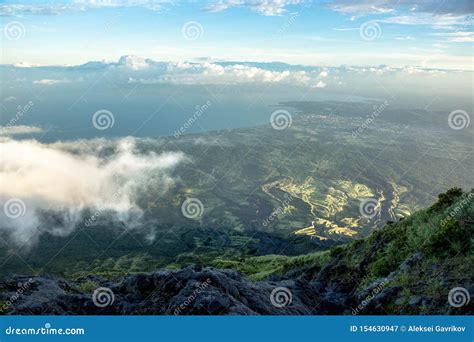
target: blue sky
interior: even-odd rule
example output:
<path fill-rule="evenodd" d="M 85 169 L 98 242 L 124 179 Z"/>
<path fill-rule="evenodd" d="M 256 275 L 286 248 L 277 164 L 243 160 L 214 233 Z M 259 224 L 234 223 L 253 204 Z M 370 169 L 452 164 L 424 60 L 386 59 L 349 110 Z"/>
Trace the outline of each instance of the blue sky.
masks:
<path fill-rule="evenodd" d="M 473 1 L 388 1 L 382 0 L 352 1 L 301 1 L 295 0 L 184 2 L 172 1 L 122 0 L 62 1 L 0 1 L 2 37 L 2 64 L 77 65 L 93 60 L 117 61 L 122 55 L 134 55 L 159 61 L 225 60 L 238 61 L 278 61 L 294 64 L 328 66 L 351 65 L 387 65 L 397 67 L 409 65 L 436 68 L 472 70 L 473 16 Z"/>
<path fill-rule="evenodd" d="M 235 0 L 223 2 L 165 2 L 145 0 L 84 0 L 71 2 L 0 2 L 1 53 L 0 71 L 0 146 L 5 184 L 11 184 L 0 195 L 25 199 L 29 214 L 14 227 L 19 241 L 38 229 L 36 209 L 44 212 L 53 208 L 70 208 L 70 213 L 79 212 L 84 206 L 101 207 L 122 188 L 115 185 L 117 179 L 122 180 L 124 169 L 131 178 L 124 181 L 123 189 L 131 189 L 137 178 L 151 170 L 141 166 L 149 163 L 153 168 L 154 184 L 161 170 L 167 185 L 166 170 L 188 159 L 179 154 L 163 159 L 147 156 L 146 160 L 132 154 L 134 138 L 125 138 L 119 146 L 105 138 L 177 136 L 176 132 L 186 134 L 271 124 L 275 113 L 284 108 L 293 112 L 284 102 L 319 101 L 344 102 L 376 100 L 391 107 L 377 119 L 370 131 L 381 129 L 394 132 L 394 139 L 406 139 L 405 135 L 416 134 L 415 153 L 426 146 L 435 153 L 443 153 L 437 137 L 460 120 L 463 127 L 468 128 L 473 107 L 472 86 L 473 1 L 424 1 L 420 4 L 406 1 L 362 0 L 356 2 L 332 0 L 314 2 L 294 0 Z M 353 131 L 356 123 L 374 119 L 373 110 L 351 112 L 348 106 L 328 104 L 328 108 L 321 107 L 329 116 L 316 119 L 322 127 L 347 123 L 347 132 Z M 132 216 L 136 212 L 132 194 L 121 199 L 113 210 L 121 209 Z M 410 117 L 400 112 L 433 119 L 433 126 L 424 123 L 409 128 Z M 104 152 L 117 148 L 117 159 L 102 161 L 92 151 Z M 205 104 L 208 108 L 191 127 L 185 126 Z M 20 184 L 8 180 L 20 171 L 29 177 Z M 215 144 L 211 141 L 196 139 L 191 151 L 198 151 L 200 144 Z M 397 124 L 384 121 L 383 115 L 401 116 Z M 310 128 L 309 139 L 327 144 Z M 339 146 L 353 143 L 342 136 Z M 431 136 L 425 144 L 424 135 Z M 163 163 L 169 167 L 155 168 Z"/>

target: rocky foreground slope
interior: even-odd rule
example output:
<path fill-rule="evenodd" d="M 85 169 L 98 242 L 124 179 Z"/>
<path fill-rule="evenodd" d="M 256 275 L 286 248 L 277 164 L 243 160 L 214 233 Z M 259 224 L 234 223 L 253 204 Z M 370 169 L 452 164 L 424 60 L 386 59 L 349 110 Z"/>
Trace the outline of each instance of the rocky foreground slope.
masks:
<path fill-rule="evenodd" d="M 0 310 L 5 314 L 97 314 L 240 315 L 379 314 L 474 314 L 473 298 L 474 294 L 474 255 L 473 251 L 474 223 L 473 192 L 464 193 L 459 189 L 452 189 L 439 197 L 439 201 L 431 207 L 400 222 L 388 224 L 368 237 L 328 251 L 302 257 L 275 268 L 275 272 L 263 281 L 252 282 L 235 271 L 193 266 L 174 271 L 162 270 L 153 273 L 129 275 L 108 280 L 95 276 L 68 281 L 46 276 L 31 277 L 12 275 L 0 281 Z"/>

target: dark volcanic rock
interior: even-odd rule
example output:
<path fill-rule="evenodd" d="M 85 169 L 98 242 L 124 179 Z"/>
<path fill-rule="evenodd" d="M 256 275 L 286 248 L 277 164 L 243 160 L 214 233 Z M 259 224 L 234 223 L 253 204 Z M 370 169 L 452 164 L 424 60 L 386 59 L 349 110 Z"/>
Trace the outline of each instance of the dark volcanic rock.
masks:
<path fill-rule="evenodd" d="M 25 277 L 12 276 L 7 280 L 0 281 L 0 287 L 6 289 L 1 295 L 0 300 L 8 303 L 3 313 L 10 314 L 118 314 L 217 315 L 227 314 L 240 315 L 277 314 L 281 315 L 292 314 L 300 315 L 318 313 L 314 306 L 317 302 L 313 297 L 309 288 L 290 280 L 277 282 L 263 282 L 251 283 L 235 271 L 188 267 L 177 271 L 159 271 L 149 274 L 132 275 L 110 281 L 95 277 L 97 285 L 95 296 L 93 288 L 90 292 L 81 291 L 81 282 L 69 282 L 41 276 L 32 277 L 29 289 L 11 300 L 18 288 L 16 284 Z"/>
<path fill-rule="evenodd" d="M 423 294 L 416 293 L 406 298 L 402 296 L 404 288 L 392 280 L 398 275 L 411 270 L 424 256 L 420 253 L 414 253 L 404 261 L 386 277 L 373 280 L 366 286 L 359 288 L 362 277 L 357 271 L 352 271 L 336 257 L 321 268 L 317 267 L 300 268 L 278 277 L 271 277 L 265 281 L 251 282 L 237 272 L 230 270 L 219 270 L 208 267 L 187 267 L 176 271 L 160 270 L 152 273 L 130 275 L 108 280 L 96 276 L 92 276 L 73 281 L 67 281 L 48 276 L 27 277 L 15 275 L 11 275 L 0 281 L 0 314 L 41 315 L 66 315 L 71 314 L 90 315 L 289 315 L 376 314 L 387 314 L 386 309 L 395 304 L 400 306 L 400 313 L 434 312 L 438 314 L 444 311 L 427 311 L 432 299 Z M 456 310 L 448 307 L 445 313 L 457 314 L 473 311 L 470 306 Z M 465 285 L 472 293 L 473 287 Z"/>

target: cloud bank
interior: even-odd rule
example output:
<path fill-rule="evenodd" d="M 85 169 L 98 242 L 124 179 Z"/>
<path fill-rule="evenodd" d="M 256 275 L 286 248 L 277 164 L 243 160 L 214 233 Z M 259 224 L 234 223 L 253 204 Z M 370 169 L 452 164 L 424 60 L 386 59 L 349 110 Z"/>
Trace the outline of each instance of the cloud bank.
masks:
<path fill-rule="evenodd" d="M 95 143 L 77 142 L 49 144 L 43 144 L 33 140 L 14 140 L 3 137 L 0 141 L 1 158 L 0 169 L 0 202 L 3 208 L 0 212 L 0 233 L 5 234 L 12 241 L 21 245 L 34 243 L 42 232 L 48 232 L 55 235 L 66 235 L 73 231 L 77 224 L 85 224 L 83 215 L 86 208 L 110 214 L 127 224 L 133 225 L 133 220 L 140 216 L 142 211 L 137 202 L 139 190 L 145 187 L 158 195 L 165 193 L 174 182 L 172 171 L 186 158 L 182 153 L 138 154 L 135 150 L 135 139 L 125 138 L 118 141 L 115 153 L 107 157 L 98 157 L 99 153 L 103 147 L 100 141 Z"/>
<path fill-rule="evenodd" d="M 368 90 L 372 85 L 383 84 L 383 86 L 396 88 L 403 84 L 416 90 L 422 85 L 428 84 L 434 88 L 451 90 L 453 82 L 469 82 L 473 71 L 436 68 L 438 61 L 445 60 L 446 55 L 440 50 L 436 55 L 424 56 L 413 56 L 416 66 L 393 67 L 385 65 L 371 66 L 344 66 L 334 67 L 295 65 L 275 62 L 248 62 L 230 61 L 198 62 L 194 61 L 182 62 L 162 62 L 130 55 L 121 57 L 117 62 L 93 61 L 81 65 L 73 66 L 34 67 L 26 69 L 13 66 L 4 66 L 5 74 L 12 89 L 24 87 L 25 83 L 29 83 L 36 87 L 49 87 L 58 83 L 43 80 L 54 80 L 53 75 L 60 73 L 64 76 L 58 86 L 71 89 L 75 86 L 87 87 L 88 84 L 93 85 L 101 75 L 107 73 L 107 80 L 112 81 L 116 87 L 137 87 L 141 85 L 149 87 L 164 85 L 276 85 L 307 88 L 316 91 L 328 90 L 333 91 L 348 91 L 364 82 L 363 88 Z M 472 39 L 471 34 L 459 33 L 448 38 Z M 374 82 L 367 85 L 367 78 Z M 107 87 L 106 83 L 100 87 Z"/>
<path fill-rule="evenodd" d="M 325 88 L 339 91 L 341 82 L 349 84 L 357 78 L 375 76 L 390 81 L 414 74 L 429 76 L 447 76 L 471 78 L 471 71 L 463 70 L 450 70 L 436 67 L 438 62 L 445 59 L 446 55 L 440 50 L 436 55 L 424 56 L 410 56 L 405 54 L 404 58 L 413 58 L 417 65 L 401 67 L 391 67 L 386 65 L 370 66 L 345 66 L 333 67 L 292 65 L 283 63 L 237 62 L 162 62 L 130 55 L 121 57 L 117 62 L 93 61 L 78 66 L 68 66 L 34 67 L 26 69 L 9 66 L 3 66 L 7 76 L 11 73 L 12 77 L 8 78 L 8 82 L 14 89 L 16 83 L 23 86 L 24 82 L 29 82 L 36 87 L 44 87 L 58 85 L 62 87 L 72 87 L 81 83 L 88 84 L 95 82 L 100 75 L 107 73 L 107 79 L 113 81 L 117 86 L 129 84 L 158 85 L 168 84 L 175 85 L 231 85 L 254 84 L 275 84 L 314 88 Z M 468 32 L 463 32 L 447 37 L 454 39 L 470 40 L 473 36 Z M 52 78 L 39 78 L 60 73 L 65 76 L 59 80 Z M 446 81 L 441 79 L 433 79 L 433 84 Z M 410 80 L 416 83 L 416 78 Z"/>
<path fill-rule="evenodd" d="M 287 70 L 282 71 L 268 70 L 258 67 L 239 64 L 226 65 L 222 65 L 211 63 L 169 63 L 166 68 L 166 72 L 154 78 L 142 78 L 138 79 L 131 77 L 128 83 L 158 84 L 157 83 L 185 84 L 189 85 L 196 84 L 231 84 L 254 83 L 293 83 L 297 85 L 310 85 L 313 80 L 311 75 L 304 71 L 295 71 L 291 72 Z"/>
<path fill-rule="evenodd" d="M 207 6 L 207 10 L 211 12 L 220 12 L 228 9 L 234 7 L 245 7 L 249 8 L 254 11 L 265 16 L 279 16 L 284 14 L 287 10 L 288 6 L 300 4 L 303 1 L 299 0 L 233 0 L 221 0 L 212 3 Z"/>

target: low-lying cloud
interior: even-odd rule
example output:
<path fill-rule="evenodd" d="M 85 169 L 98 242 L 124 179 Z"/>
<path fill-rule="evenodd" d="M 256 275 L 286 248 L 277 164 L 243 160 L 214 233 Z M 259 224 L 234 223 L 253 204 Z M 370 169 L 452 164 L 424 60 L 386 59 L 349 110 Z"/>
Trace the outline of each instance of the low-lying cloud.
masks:
<path fill-rule="evenodd" d="M 0 126 L 0 136 L 5 135 L 15 135 L 32 134 L 39 133 L 43 132 L 43 128 L 35 126 L 17 125 L 12 125 L 14 126 Z"/>
<path fill-rule="evenodd" d="M 345 65 L 337 67 L 310 66 L 294 65 L 279 63 L 233 62 L 160 62 L 131 55 L 123 56 L 116 62 L 93 61 L 77 66 L 30 68 L 22 73 L 18 73 L 21 69 L 14 66 L 5 67 L 11 87 L 15 87 L 15 83 L 21 84 L 26 80 L 32 79 L 31 82 L 38 86 L 46 86 L 59 85 L 68 87 L 83 83 L 97 82 L 97 76 L 107 72 L 108 79 L 112 80 L 118 85 L 128 83 L 137 83 L 149 85 L 160 84 L 189 85 L 232 85 L 255 84 L 281 84 L 315 88 L 323 78 L 328 87 L 338 88 L 335 79 L 342 79 L 346 82 L 350 82 L 358 76 L 366 77 L 375 75 L 379 77 L 386 76 L 391 79 L 395 76 L 403 78 L 415 68 L 419 74 L 451 74 L 457 76 L 461 74 L 468 79 L 472 68 L 463 71 L 442 69 L 435 67 L 439 62 L 446 59 L 446 55 L 441 50 L 437 56 L 404 54 L 404 57 L 412 58 L 415 66 L 391 67 L 386 65 L 370 66 L 349 66 Z M 450 39 L 467 40 L 472 39 L 472 32 L 460 32 L 447 34 L 436 34 Z M 61 79 L 55 79 L 53 75 L 60 72 L 67 76 Z M 465 59 L 461 57 L 458 61 L 464 63 Z M 46 74 L 52 77 L 43 78 Z M 401 37 L 406 40 L 411 37 Z"/>
<path fill-rule="evenodd" d="M 256 83 L 292 83 L 296 85 L 310 85 L 315 82 L 315 76 L 304 71 L 291 71 L 287 70 L 281 71 L 268 70 L 252 66 L 236 64 L 228 65 L 222 65 L 211 63 L 169 63 L 165 73 L 154 78 L 142 78 L 138 79 L 131 77 L 128 83 L 157 84 L 164 84 L 168 83 L 175 84 L 184 84 L 189 85 L 198 84 L 202 85 L 207 84 L 233 84 Z"/>
<path fill-rule="evenodd" d="M 69 83 L 71 82 L 70 80 L 62 79 L 40 79 L 42 80 L 37 80 L 33 81 L 33 84 L 44 85 L 53 85 L 65 83 Z"/>
<path fill-rule="evenodd" d="M 141 216 L 142 211 L 137 202 L 140 189 L 147 188 L 158 196 L 166 192 L 175 181 L 172 174 L 176 166 L 185 160 L 185 155 L 173 152 L 158 154 L 154 153 L 140 154 L 136 152 L 134 138 L 125 138 L 118 141 L 115 152 L 106 157 L 99 157 L 102 141 L 90 142 L 81 141 L 62 144 L 43 144 L 34 140 L 26 140 L 18 141 L 3 137 L 0 141 L 1 158 L 0 169 L 0 202 L 3 208 L 0 212 L 0 233 L 5 234 L 12 241 L 18 244 L 33 244 L 42 232 L 48 232 L 55 235 L 66 235 L 73 231 L 77 224 L 84 224 L 84 209 L 105 212 L 126 223 Z"/>

